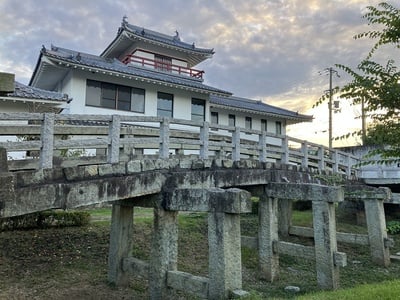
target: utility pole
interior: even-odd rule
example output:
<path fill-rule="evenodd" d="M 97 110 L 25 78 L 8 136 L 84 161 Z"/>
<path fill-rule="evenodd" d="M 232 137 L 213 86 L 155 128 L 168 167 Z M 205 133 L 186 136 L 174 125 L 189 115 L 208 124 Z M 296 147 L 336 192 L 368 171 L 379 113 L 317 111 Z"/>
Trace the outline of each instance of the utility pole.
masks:
<path fill-rule="evenodd" d="M 365 145 L 366 139 L 366 122 L 365 105 L 365 99 L 363 95 L 361 102 L 361 110 L 362 128 L 362 145 Z"/>
<path fill-rule="evenodd" d="M 333 94 L 332 87 L 332 76 L 333 70 L 331 66 L 329 69 L 329 101 L 328 105 L 329 113 L 329 147 L 331 150 L 332 146 L 332 98 Z"/>
<path fill-rule="evenodd" d="M 332 116 L 333 109 L 332 106 L 333 91 L 332 82 L 332 75 L 335 73 L 337 77 L 341 77 L 337 74 L 339 73 L 331 67 L 324 70 L 329 73 L 329 91 L 328 89 L 329 95 L 328 109 L 329 113 L 329 123 L 328 134 L 329 138 L 328 145 L 329 143 L 329 148 L 332 148 L 332 139 L 333 141 L 332 132 L 333 125 Z"/>

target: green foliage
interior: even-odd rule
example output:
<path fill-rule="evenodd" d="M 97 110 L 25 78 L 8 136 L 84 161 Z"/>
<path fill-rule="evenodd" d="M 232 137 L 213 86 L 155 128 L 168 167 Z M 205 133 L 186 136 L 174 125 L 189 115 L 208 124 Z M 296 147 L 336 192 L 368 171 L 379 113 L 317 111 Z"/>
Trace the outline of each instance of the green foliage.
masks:
<path fill-rule="evenodd" d="M 364 113 L 373 121 L 368 127 L 367 135 L 363 137 L 363 132 L 359 131 L 347 134 L 338 139 L 343 139 L 352 136 L 362 136 L 364 145 L 384 145 L 390 147 L 382 147 L 375 150 L 373 155 L 380 155 L 385 164 L 388 161 L 399 161 L 400 153 L 400 139 L 398 139 L 400 132 L 400 73 L 394 59 L 388 59 L 385 64 L 381 64 L 372 60 L 371 59 L 374 53 L 382 46 L 386 45 L 400 48 L 400 10 L 392 5 L 384 2 L 377 5 L 377 7 L 372 6 L 368 6 L 363 18 L 367 20 L 369 25 L 380 26 L 380 28 L 357 34 L 354 39 L 367 38 L 376 40 L 376 41 L 366 58 L 361 61 L 355 69 L 349 67 L 341 64 L 336 64 L 335 66 L 346 73 L 352 78 L 350 82 L 339 88 L 335 88 L 333 92 L 338 94 L 340 98 L 350 100 L 353 105 L 364 103 Z M 325 101 L 330 95 L 324 94 L 317 102 L 314 106 L 318 105 Z"/>
<path fill-rule="evenodd" d="M 392 220 L 394 221 L 391 221 L 387 222 L 387 232 L 390 234 L 399 234 L 400 232 L 400 221 Z"/>
<path fill-rule="evenodd" d="M 0 220 L 0 231 L 9 230 L 37 228 L 59 227 L 76 226 L 84 226 L 88 224 L 90 220 L 90 213 L 83 211 L 45 211 L 41 212 L 35 213 L 19 216 L 1 219 Z"/>
<path fill-rule="evenodd" d="M 313 177 L 320 180 L 325 184 L 331 186 L 335 186 L 342 185 L 345 181 L 341 174 L 334 173 L 336 174 L 332 174 L 326 175 L 322 174 L 314 175 Z"/>

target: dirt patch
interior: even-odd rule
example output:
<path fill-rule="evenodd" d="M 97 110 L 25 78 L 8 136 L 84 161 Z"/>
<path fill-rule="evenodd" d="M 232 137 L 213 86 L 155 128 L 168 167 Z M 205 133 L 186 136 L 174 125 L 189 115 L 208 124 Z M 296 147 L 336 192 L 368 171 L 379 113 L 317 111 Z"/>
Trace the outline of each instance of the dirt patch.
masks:
<path fill-rule="evenodd" d="M 116 288 L 107 284 L 107 256 L 109 244 L 109 228 L 105 226 L 86 226 L 88 227 L 62 228 L 56 228 L 39 230 L 9 231 L 0 233 L 1 244 L 0 249 L 0 299 L 139 299 L 146 296 L 145 288 L 138 291 L 132 286 L 125 288 Z"/>

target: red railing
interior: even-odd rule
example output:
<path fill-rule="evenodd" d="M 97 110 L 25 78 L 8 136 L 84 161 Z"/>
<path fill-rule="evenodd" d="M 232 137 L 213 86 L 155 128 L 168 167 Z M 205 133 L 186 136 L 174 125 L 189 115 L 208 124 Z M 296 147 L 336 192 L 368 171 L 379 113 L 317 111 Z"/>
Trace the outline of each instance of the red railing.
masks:
<path fill-rule="evenodd" d="M 166 63 L 161 62 L 146 58 L 134 55 L 127 55 L 123 61 L 123 63 L 128 64 L 141 65 L 139 66 L 150 67 L 162 71 L 179 74 L 201 79 L 203 78 L 204 71 L 188 68 L 182 66 Z"/>

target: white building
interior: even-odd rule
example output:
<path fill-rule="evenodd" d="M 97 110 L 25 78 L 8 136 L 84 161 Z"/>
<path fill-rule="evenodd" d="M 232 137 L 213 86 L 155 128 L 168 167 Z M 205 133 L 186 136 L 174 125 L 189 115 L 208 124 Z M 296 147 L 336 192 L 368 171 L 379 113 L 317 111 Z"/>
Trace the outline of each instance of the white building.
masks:
<path fill-rule="evenodd" d="M 204 120 L 225 125 L 233 125 L 246 128 L 267 130 L 272 133 L 285 134 L 286 125 L 311 121 L 312 117 L 265 104 L 259 101 L 235 97 L 229 92 L 203 84 L 204 71 L 195 68 L 199 63 L 213 56 L 213 49 L 206 49 L 181 41 L 178 33 L 171 36 L 129 24 L 124 17 L 116 37 L 99 56 L 54 46 L 49 49 L 43 47 L 30 82 L 30 86 L 51 91 L 55 91 L 67 94 L 73 99 L 63 113 L 80 114 L 124 114 L 154 116 L 165 116 L 174 118 L 200 121 Z"/>

